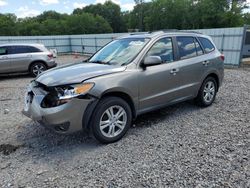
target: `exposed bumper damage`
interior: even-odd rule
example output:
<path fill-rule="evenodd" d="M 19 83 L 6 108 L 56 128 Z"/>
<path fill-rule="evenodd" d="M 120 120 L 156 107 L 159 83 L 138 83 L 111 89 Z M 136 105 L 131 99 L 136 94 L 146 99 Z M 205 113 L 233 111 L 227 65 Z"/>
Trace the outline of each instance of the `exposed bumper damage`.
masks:
<path fill-rule="evenodd" d="M 49 95 L 50 93 L 44 89 L 40 87 L 29 84 L 25 98 L 25 107 L 23 111 L 22 111 L 24 115 L 52 130 L 59 133 L 71 133 L 77 131 L 82 130 L 83 126 L 83 120 L 84 114 L 89 105 L 96 101 L 95 97 L 73 98 L 66 103 L 58 106 L 48 107 L 42 107 L 42 103 L 44 102 L 45 97 Z"/>

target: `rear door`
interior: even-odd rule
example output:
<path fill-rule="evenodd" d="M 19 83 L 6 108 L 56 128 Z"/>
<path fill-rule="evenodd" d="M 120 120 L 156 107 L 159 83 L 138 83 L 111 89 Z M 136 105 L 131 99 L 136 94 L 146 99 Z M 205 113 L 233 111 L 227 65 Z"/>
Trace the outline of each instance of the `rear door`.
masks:
<path fill-rule="evenodd" d="M 18 45 L 16 46 L 11 46 L 11 48 L 9 49 L 11 65 L 11 69 L 14 71 L 27 71 L 30 63 L 32 59 L 32 54 L 30 52 L 30 47 L 28 46 L 22 45 Z"/>
<path fill-rule="evenodd" d="M 198 39 L 201 44 L 202 45 L 206 55 L 205 54 L 206 61 L 203 62 L 204 68 L 207 70 L 214 65 L 214 61 L 216 61 L 216 58 L 215 60 L 213 55 L 210 54 L 215 51 L 215 47 L 211 42 L 209 39 L 202 37 L 198 37 Z"/>
<path fill-rule="evenodd" d="M 3 46 L 4 47 L 0 47 L 0 73 L 6 73 L 11 72 L 11 63 L 9 58 L 8 51 L 7 47 Z"/>
<path fill-rule="evenodd" d="M 179 87 L 178 90 L 177 88 L 179 97 L 183 99 L 186 99 L 195 97 L 199 89 L 202 78 L 206 70 L 204 64 L 205 63 L 204 58 L 204 52 L 199 42 L 196 38 L 197 37 L 189 36 L 177 36 L 176 38 L 176 42 L 178 54 L 178 60 L 175 65 L 176 66 L 175 68 L 179 71 L 175 74 L 178 75 L 178 83 Z"/>

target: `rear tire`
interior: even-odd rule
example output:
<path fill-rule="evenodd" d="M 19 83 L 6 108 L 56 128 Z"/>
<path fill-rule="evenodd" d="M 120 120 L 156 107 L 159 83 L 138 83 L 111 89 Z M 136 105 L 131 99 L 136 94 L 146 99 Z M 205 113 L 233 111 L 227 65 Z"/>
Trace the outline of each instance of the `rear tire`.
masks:
<path fill-rule="evenodd" d="M 92 125 L 91 125 L 94 137 L 100 142 L 105 144 L 115 142 L 121 139 L 126 133 L 131 125 L 132 121 L 132 114 L 131 109 L 127 102 L 122 99 L 118 97 L 108 97 L 101 99 L 101 100 L 97 105 L 93 113 L 92 120 L 91 118 Z"/>
<path fill-rule="evenodd" d="M 218 86 L 216 80 L 212 77 L 207 77 L 203 82 L 198 94 L 195 100 L 197 104 L 198 105 L 202 107 L 206 107 L 211 105 L 214 101 L 216 97 Z"/>
<path fill-rule="evenodd" d="M 47 66 L 42 62 L 36 62 L 34 63 L 30 66 L 30 67 L 29 71 L 31 76 L 33 77 L 37 77 L 38 75 L 47 70 Z"/>

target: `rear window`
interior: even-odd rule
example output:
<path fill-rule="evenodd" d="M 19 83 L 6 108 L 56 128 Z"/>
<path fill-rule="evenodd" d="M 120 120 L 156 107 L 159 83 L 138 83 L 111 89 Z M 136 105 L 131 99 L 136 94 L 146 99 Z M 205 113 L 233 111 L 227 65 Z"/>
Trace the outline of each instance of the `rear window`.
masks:
<path fill-rule="evenodd" d="M 202 45 L 206 53 L 209 53 L 215 50 L 215 47 L 214 46 L 209 39 L 200 37 L 198 37 L 198 38 Z"/>

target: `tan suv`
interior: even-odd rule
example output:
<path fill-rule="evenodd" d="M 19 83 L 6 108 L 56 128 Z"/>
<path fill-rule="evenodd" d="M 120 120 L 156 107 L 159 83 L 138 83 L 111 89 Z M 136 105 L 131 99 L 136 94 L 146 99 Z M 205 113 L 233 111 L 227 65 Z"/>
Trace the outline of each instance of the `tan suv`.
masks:
<path fill-rule="evenodd" d="M 158 32 L 136 35 L 130 35 L 115 40 L 105 46 L 90 58 L 88 61 L 56 68 L 43 73 L 29 85 L 26 96 L 24 114 L 43 125 L 59 133 L 65 134 L 85 129 L 91 130 L 96 138 L 101 142 L 108 143 L 119 140 L 128 130 L 132 122 L 138 115 L 186 100 L 195 99 L 198 104 L 205 107 L 212 104 L 221 85 L 223 79 L 224 71 L 223 65 L 224 57 L 217 49 L 209 37 L 198 33 L 168 32 L 163 32 Z"/>
<path fill-rule="evenodd" d="M 53 57 L 53 55 L 44 45 L 40 44 L 1 44 L 0 47 L 0 74 L 3 73 L 29 72 L 31 75 L 35 77 L 44 71 L 48 69 L 56 66 L 55 60 Z"/>

